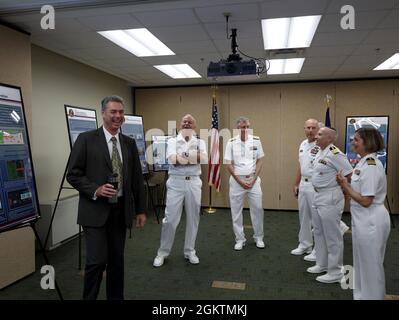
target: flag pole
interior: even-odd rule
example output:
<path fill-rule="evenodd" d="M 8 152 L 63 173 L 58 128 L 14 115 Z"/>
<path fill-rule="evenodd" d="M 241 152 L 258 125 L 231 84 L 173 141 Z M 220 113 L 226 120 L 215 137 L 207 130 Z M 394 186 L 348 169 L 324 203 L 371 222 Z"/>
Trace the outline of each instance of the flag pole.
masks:
<path fill-rule="evenodd" d="M 211 214 L 215 213 L 217 210 L 214 208 L 212 208 L 212 186 L 209 186 L 209 207 L 206 209 L 205 210 L 206 213 Z"/>
<path fill-rule="evenodd" d="M 214 208 L 212 208 L 212 185 L 209 185 L 209 207 L 204 210 L 206 213 L 211 214 L 215 213 L 217 210 Z M 216 93 L 217 87 L 216 85 L 212 85 L 212 98 L 213 100 L 216 99 Z M 212 107 L 213 109 L 213 106 Z"/>

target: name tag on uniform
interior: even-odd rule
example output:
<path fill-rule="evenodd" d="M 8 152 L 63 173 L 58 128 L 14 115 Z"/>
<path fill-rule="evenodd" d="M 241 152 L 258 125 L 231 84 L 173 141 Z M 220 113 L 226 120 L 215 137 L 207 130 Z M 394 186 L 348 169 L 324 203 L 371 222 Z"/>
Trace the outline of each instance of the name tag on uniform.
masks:
<path fill-rule="evenodd" d="M 255 146 L 251 147 L 250 146 L 250 150 L 255 150 L 259 149 Z"/>
<path fill-rule="evenodd" d="M 325 160 L 321 159 L 318 161 L 318 162 L 322 164 L 327 165 L 327 162 Z"/>

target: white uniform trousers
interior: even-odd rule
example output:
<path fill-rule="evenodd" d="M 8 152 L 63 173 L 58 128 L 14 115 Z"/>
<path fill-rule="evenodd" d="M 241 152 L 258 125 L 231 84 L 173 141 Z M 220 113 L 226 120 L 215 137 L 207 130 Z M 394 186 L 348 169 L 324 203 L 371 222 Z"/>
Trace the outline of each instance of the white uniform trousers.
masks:
<path fill-rule="evenodd" d="M 340 187 L 336 187 L 334 188 L 329 188 L 321 189 L 315 192 L 313 204 L 317 213 L 314 217 L 313 222 L 316 253 L 316 264 L 323 268 L 327 268 L 329 276 L 338 276 L 343 275 L 341 268 L 343 263 L 343 236 L 340 227 L 340 222 L 344 206 L 344 196 Z"/>
<path fill-rule="evenodd" d="M 166 183 L 167 189 L 167 198 L 166 203 L 165 216 L 162 222 L 161 243 L 157 254 L 158 256 L 167 257 L 170 253 L 174 240 L 176 229 L 180 221 L 183 207 L 183 203 L 186 214 L 186 226 L 184 250 L 184 255 L 196 254 L 195 244 L 200 217 L 201 197 L 201 192 L 202 182 L 199 176 L 194 176 L 188 177 L 182 176 L 170 175 Z"/>
<path fill-rule="evenodd" d="M 233 230 L 235 235 L 235 241 L 246 241 L 243 225 L 243 217 L 242 212 L 244 204 L 244 199 L 245 195 L 248 195 L 248 199 L 250 210 L 250 214 L 252 225 L 254 232 L 253 238 L 256 240 L 263 240 L 264 234 L 263 228 L 264 216 L 262 201 L 261 179 L 258 176 L 257 180 L 251 189 L 245 189 L 231 176 L 229 181 L 230 187 L 229 193 L 233 226 Z"/>
<path fill-rule="evenodd" d="M 313 246 L 312 221 L 313 217 L 316 213 L 315 209 L 313 205 L 314 194 L 315 192 L 311 182 L 309 181 L 301 181 L 299 188 L 298 198 L 299 216 L 299 222 L 300 228 L 298 236 L 299 240 L 299 248 L 305 249 L 309 248 Z"/>
<path fill-rule="evenodd" d="M 357 204 L 351 204 L 352 226 L 353 260 L 354 268 L 354 286 L 353 295 L 355 300 L 383 300 L 385 297 L 385 277 L 383 265 L 386 245 L 390 231 L 390 220 L 388 212 L 383 204 L 372 204 L 368 209 Z"/>

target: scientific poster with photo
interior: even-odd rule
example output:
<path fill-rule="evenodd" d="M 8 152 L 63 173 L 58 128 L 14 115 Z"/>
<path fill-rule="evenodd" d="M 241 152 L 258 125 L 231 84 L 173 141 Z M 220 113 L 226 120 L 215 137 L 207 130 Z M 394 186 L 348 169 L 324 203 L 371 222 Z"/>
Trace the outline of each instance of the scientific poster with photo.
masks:
<path fill-rule="evenodd" d="M 0 85 L 0 188 L 0 231 L 2 231 L 36 219 L 40 216 L 37 195 L 37 190 L 35 181 L 28 135 L 21 92 L 20 88 L 6 85 Z"/>
<path fill-rule="evenodd" d="M 72 148 L 79 134 L 87 131 L 94 130 L 98 128 L 96 114 L 96 110 L 65 105 L 65 112 L 67 121 L 70 143 L 71 148 Z"/>
<path fill-rule="evenodd" d="M 125 114 L 125 121 L 121 128 L 122 133 L 132 138 L 136 141 L 137 146 L 143 174 L 149 173 L 148 164 L 146 156 L 146 146 L 143 120 L 142 116 L 133 115 L 129 115 Z"/>
<path fill-rule="evenodd" d="M 353 167 L 359 162 L 360 158 L 352 149 L 351 144 L 356 130 L 363 127 L 368 127 L 377 129 L 381 133 L 383 137 L 386 148 L 382 151 L 377 153 L 377 157 L 382 163 L 385 169 L 387 169 L 387 165 L 388 153 L 387 153 L 389 126 L 389 116 L 349 116 L 346 120 L 345 152 L 349 160 Z"/>
<path fill-rule="evenodd" d="M 168 160 L 166 156 L 167 146 L 168 140 L 173 137 L 171 136 L 152 136 L 152 140 L 153 162 L 153 170 L 156 171 L 168 171 L 169 167 L 169 165 Z"/>

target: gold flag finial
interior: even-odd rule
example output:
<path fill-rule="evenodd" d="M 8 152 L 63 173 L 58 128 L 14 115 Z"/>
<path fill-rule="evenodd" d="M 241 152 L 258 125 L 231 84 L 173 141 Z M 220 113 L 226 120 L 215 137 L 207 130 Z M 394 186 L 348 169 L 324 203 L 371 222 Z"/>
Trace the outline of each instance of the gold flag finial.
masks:
<path fill-rule="evenodd" d="M 332 100 L 333 100 L 331 95 L 327 94 L 326 93 L 325 102 L 327 107 L 330 107 L 330 104 Z"/>
<path fill-rule="evenodd" d="M 216 98 L 216 93 L 218 89 L 218 86 L 217 85 L 213 85 L 211 86 L 212 92 L 212 98 Z"/>

